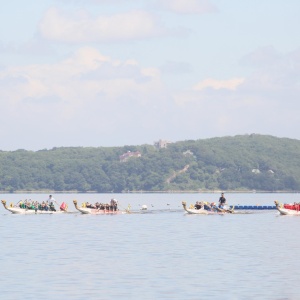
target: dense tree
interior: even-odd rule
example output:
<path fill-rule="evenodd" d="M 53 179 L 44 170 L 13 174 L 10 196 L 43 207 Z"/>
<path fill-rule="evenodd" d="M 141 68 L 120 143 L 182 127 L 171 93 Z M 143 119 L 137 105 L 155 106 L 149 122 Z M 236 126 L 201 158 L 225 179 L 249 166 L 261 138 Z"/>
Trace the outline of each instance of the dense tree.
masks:
<path fill-rule="evenodd" d="M 33 190 L 79 191 L 84 192 L 91 191 L 102 192 L 143 191 L 194 190 L 204 189 L 211 190 L 235 190 L 296 191 L 300 190 L 300 140 L 284 139 L 262 135 L 244 135 L 240 136 L 176 142 L 168 145 L 167 149 L 157 149 L 151 145 L 95 148 L 71 147 L 54 148 L 50 150 L 31 151 L 19 150 L 10 152 L 6 151 L 0 151 L 0 190 L 8 192 Z M 128 151 L 140 151 L 142 157 L 133 157 L 122 163 L 118 157 Z"/>

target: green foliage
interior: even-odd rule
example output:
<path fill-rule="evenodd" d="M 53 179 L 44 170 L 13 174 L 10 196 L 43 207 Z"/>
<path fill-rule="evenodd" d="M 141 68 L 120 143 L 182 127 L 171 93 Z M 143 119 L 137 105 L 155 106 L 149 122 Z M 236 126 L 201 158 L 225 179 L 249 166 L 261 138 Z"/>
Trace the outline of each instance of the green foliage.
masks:
<path fill-rule="evenodd" d="M 0 151 L 0 190 L 9 192 L 20 191 L 39 191 L 44 190 L 89 192 L 87 191 L 106 192 L 140 191 L 207 190 L 233 190 L 296 191 L 300 190 L 300 141 L 269 136 L 252 134 L 248 135 L 179 142 L 169 144 L 167 149 L 157 149 L 150 145 L 96 148 L 70 147 L 54 148 L 50 150 L 31 151 L 21 150 L 10 152 Z M 142 156 L 129 158 L 126 162 L 120 162 L 119 157 L 128 151 L 140 151 Z"/>

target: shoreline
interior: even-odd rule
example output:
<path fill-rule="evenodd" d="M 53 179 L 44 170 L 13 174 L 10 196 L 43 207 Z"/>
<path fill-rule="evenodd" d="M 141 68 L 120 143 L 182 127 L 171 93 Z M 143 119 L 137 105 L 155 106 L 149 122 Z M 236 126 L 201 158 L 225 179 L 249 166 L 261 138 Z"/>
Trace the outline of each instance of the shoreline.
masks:
<path fill-rule="evenodd" d="M 16 191 L 12 192 L 8 191 L 0 191 L 0 194 L 56 194 L 219 194 L 223 192 L 228 194 L 247 194 L 252 193 L 263 194 L 267 193 L 276 194 L 298 194 L 300 191 L 265 191 L 243 190 L 239 191 L 233 190 L 221 190 L 189 191 L 178 191 L 174 190 L 164 191 L 134 191 L 112 192 L 108 192 L 86 191 L 87 192 L 79 191 L 60 191 L 46 190 L 41 191 Z"/>

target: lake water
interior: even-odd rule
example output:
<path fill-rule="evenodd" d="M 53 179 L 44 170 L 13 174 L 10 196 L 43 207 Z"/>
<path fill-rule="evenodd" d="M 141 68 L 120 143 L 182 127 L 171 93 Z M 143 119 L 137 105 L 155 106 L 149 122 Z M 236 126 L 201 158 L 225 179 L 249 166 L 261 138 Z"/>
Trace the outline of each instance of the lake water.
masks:
<path fill-rule="evenodd" d="M 300 217 L 281 216 L 275 211 L 254 212 L 249 214 L 237 214 L 201 216 L 185 214 L 181 206 L 181 201 L 187 201 L 188 205 L 199 200 L 218 201 L 220 194 L 207 194 L 54 194 L 55 199 L 60 202 L 64 201 L 69 204 L 69 210 L 75 211 L 72 200 L 95 202 L 108 202 L 113 196 L 119 200 L 121 207 L 126 207 L 130 204 L 133 211 L 139 212 L 141 205 L 146 204 L 149 209 L 146 213 L 136 213 L 120 215 L 82 215 L 78 213 L 59 215 L 13 215 L 0 206 L 0 237 L 1 241 L 0 274 L 0 299 L 178 299 L 300 299 L 300 293 L 300 241 L 297 236 L 300 225 Z M 300 202 L 300 194 L 257 194 L 224 194 L 229 204 L 273 205 L 275 199 L 281 202 Z M 47 199 L 47 195 L 39 194 L 2 194 L 0 198 L 15 203 L 22 199 L 29 198 L 40 201 Z"/>

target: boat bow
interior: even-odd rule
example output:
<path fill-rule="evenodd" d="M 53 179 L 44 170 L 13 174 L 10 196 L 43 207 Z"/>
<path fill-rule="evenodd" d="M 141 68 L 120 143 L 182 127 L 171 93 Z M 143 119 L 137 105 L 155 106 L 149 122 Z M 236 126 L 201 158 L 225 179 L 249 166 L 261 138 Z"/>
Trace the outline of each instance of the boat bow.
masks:
<path fill-rule="evenodd" d="M 274 201 L 276 208 L 282 216 L 283 215 L 296 215 L 300 216 L 300 212 L 299 209 L 293 209 L 285 208 L 285 205 L 276 200 L 277 201 Z"/>
<path fill-rule="evenodd" d="M 7 206 L 6 205 L 6 200 L 1 200 L 1 202 L 6 210 L 8 210 Z"/>

